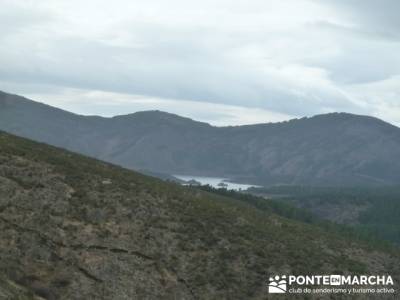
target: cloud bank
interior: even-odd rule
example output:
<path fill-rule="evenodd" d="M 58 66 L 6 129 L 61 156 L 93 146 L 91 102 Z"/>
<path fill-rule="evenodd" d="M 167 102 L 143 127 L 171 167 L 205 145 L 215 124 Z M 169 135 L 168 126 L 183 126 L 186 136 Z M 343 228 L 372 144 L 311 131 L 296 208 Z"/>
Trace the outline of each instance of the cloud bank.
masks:
<path fill-rule="evenodd" d="M 39 1 L 3 0 L 0 15 L 2 22 L 0 29 L 0 89 L 33 97 L 38 100 L 80 113 L 110 115 L 157 108 L 199 118 L 217 125 L 238 124 L 287 119 L 293 116 L 306 116 L 335 111 L 344 111 L 376 116 L 400 125 L 400 20 L 396 14 L 400 9 L 400 2 L 393 0 L 376 1 L 336 0 L 321 1 L 305 0 L 271 1 L 262 0 L 244 1 L 207 0 L 203 1 L 163 0 L 135 1 L 121 0 L 109 1 L 45 0 Z"/>

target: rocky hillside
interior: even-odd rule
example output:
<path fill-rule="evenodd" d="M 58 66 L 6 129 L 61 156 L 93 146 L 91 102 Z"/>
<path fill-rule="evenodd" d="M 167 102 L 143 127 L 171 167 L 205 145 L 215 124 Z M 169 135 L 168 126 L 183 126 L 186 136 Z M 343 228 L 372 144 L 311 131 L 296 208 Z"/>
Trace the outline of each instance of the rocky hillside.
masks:
<path fill-rule="evenodd" d="M 316 227 L 280 217 L 267 211 L 262 211 L 232 199 L 162 181 L 59 149 L 0 133 L 0 299 L 263 299 L 267 298 L 266 283 L 268 274 L 391 274 L 397 283 L 400 279 L 400 258 L 398 253 L 369 247 L 345 239 Z M 297 299 L 292 294 L 289 299 Z"/>
<path fill-rule="evenodd" d="M 10 94 L 0 93 L 0 129 L 18 135 L 58 146 L 132 169 L 146 170 L 156 173 L 202 175 L 234 178 L 240 181 L 265 185 L 271 184 L 324 185 L 390 185 L 400 182 L 400 129 L 375 118 L 341 113 L 322 115 L 279 123 L 231 127 L 215 127 L 171 114 L 156 111 L 144 112 L 110 118 L 80 116 Z"/>

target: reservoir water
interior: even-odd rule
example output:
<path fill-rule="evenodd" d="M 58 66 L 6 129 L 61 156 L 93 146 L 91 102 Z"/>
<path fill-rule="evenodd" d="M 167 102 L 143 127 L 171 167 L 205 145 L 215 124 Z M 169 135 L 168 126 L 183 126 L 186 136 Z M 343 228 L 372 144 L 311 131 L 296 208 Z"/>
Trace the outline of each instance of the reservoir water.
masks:
<path fill-rule="evenodd" d="M 175 177 L 182 180 L 187 181 L 194 180 L 198 182 L 202 185 L 209 185 L 215 188 L 221 188 L 221 183 L 225 184 L 227 186 L 222 186 L 230 190 L 245 190 L 250 187 L 258 187 L 255 185 L 246 184 L 234 183 L 229 181 L 229 178 L 211 177 L 200 176 L 182 175 L 172 175 Z"/>

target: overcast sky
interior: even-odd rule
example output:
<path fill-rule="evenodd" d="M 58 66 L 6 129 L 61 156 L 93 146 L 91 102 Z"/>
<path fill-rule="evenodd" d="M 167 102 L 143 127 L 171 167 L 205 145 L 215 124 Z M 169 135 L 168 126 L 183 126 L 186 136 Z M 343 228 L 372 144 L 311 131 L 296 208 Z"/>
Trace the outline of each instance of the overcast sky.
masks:
<path fill-rule="evenodd" d="M 342 111 L 376 116 L 400 126 L 400 1 L 396 0 L 205 0 L 141 0 L 0 0 L 0 90 L 19 94 L 81 114 L 98 114 L 106 116 L 129 113 L 141 110 L 156 109 L 177 113 L 217 125 L 240 124 L 275 121 L 336 111 Z"/>

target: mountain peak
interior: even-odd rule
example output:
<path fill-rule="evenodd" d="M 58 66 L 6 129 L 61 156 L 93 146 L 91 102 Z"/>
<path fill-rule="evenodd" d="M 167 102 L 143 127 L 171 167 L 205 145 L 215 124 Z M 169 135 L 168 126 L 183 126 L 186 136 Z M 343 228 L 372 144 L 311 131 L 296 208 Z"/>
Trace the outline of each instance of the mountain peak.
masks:
<path fill-rule="evenodd" d="M 344 112 L 333 112 L 331 113 L 316 115 L 307 119 L 309 120 L 318 122 L 339 123 L 345 122 L 349 124 L 349 125 L 354 124 L 364 125 L 369 126 L 386 126 L 392 128 L 399 128 L 392 124 L 375 117 L 367 115 L 363 115 Z"/>
<path fill-rule="evenodd" d="M 164 122 L 174 124 L 193 124 L 210 126 L 208 123 L 196 121 L 190 118 L 167 112 L 158 110 L 149 110 L 145 111 L 140 111 L 133 113 L 124 115 L 120 115 L 110 118 L 114 120 L 135 121 L 140 121 L 157 123 Z"/>

